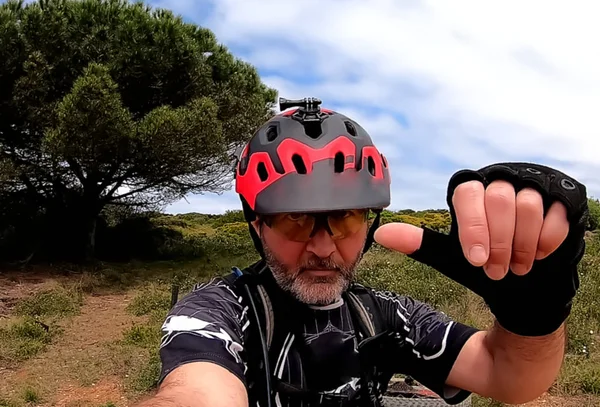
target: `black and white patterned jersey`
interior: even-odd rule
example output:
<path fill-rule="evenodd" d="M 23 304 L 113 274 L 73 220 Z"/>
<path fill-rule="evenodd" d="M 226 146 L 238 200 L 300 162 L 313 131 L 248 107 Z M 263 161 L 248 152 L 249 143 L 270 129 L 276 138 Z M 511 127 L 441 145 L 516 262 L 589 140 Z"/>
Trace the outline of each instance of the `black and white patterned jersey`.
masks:
<path fill-rule="evenodd" d="M 244 357 L 245 345 L 250 326 L 249 309 L 242 297 L 236 294 L 227 283 L 220 278 L 215 278 L 209 282 L 197 285 L 192 292 L 180 300 L 169 313 L 162 327 L 163 333 L 160 349 L 162 365 L 160 383 L 171 372 L 182 364 L 198 361 L 210 361 L 227 369 L 246 384 L 247 362 Z M 321 307 L 310 307 L 302 317 L 303 332 L 288 333 L 273 369 L 275 376 L 285 381 L 293 381 L 293 373 L 302 368 L 301 376 L 305 382 L 296 385 L 326 394 L 344 395 L 344 399 L 352 400 L 358 393 L 360 385 L 360 371 L 357 348 L 357 340 L 348 305 L 340 300 L 337 304 Z M 395 293 L 373 290 L 388 326 L 401 333 L 404 341 L 388 351 L 397 373 L 408 374 L 452 404 L 458 403 L 468 397 L 469 392 L 445 386 L 445 381 L 461 349 L 467 340 L 477 330 L 457 322 L 426 304 Z M 308 407 L 306 403 L 294 404 L 276 395 L 277 407 Z M 302 346 L 302 362 L 298 364 L 296 348 Z"/>

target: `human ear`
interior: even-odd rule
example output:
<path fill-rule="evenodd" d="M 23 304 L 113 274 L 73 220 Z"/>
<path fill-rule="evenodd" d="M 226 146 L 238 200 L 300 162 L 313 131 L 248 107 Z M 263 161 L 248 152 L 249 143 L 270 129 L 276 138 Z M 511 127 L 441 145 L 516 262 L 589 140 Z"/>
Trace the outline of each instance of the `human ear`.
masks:
<path fill-rule="evenodd" d="M 262 224 L 261 220 L 257 217 L 254 221 L 250 222 L 253 227 L 254 227 L 255 231 L 260 238 L 261 234 L 261 224 Z"/>

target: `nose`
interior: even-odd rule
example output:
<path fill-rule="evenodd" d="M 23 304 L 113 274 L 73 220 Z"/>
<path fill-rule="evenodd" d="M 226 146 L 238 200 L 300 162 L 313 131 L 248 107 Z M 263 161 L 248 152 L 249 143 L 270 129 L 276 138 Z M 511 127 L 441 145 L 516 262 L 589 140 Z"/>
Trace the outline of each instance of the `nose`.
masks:
<path fill-rule="evenodd" d="M 329 234 L 325 228 L 320 228 L 315 234 L 309 241 L 306 246 L 306 250 L 313 253 L 317 256 L 321 258 L 327 258 L 331 256 L 336 250 L 336 246 L 334 241 Z"/>

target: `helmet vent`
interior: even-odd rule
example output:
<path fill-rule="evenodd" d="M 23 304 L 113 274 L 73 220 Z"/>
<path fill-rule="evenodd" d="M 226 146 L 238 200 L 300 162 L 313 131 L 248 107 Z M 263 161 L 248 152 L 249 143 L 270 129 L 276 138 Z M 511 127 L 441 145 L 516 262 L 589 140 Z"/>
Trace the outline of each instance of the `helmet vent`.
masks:
<path fill-rule="evenodd" d="M 277 138 L 278 134 L 277 127 L 275 126 L 269 126 L 266 132 L 266 136 L 268 141 L 271 142 L 275 140 Z"/>
<path fill-rule="evenodd" d="M 388 164 L 387 166 L 387 161 L 383 154 L 381 154 L 382 162 L 384 167 L 387 168 Z"/>
<path fill-rule="evenodd" d="M 368 169 L 369 173 L 373 176 L 375 176 L 375 163 L 373 158 L 371 157 L 373 156 L 369 156 L 368 159 Z"/>
<path fill-rule="evenodd" d="M 313 139 L 317 139 L 322 133 L 321 123 L 318 121 L 314 121 L 310 122 L 307 122 L 303 123 L 304 131 L 305 129 L 305 134 L 309 137 Z"/>
<path fill-rule="evenodd" d="M 257 171 L 260 179 L 262 182 L 266 181 L 268 178 L 268 173 L 266 168 L 263 162 L 260 162 L 257 167 Z"/>
<path fill-rule="evenodd" d="M 334 170 L 336 173 L 340 173 L 344 171 L 345 162 L 345 158 L 343 153 L 342 152 L 338 152 L 335 156 L 334 163 Z"/>
<path fill-rule="evenodd" d="M 292 157 L 292 162 L 298 174 L 306 174 L 307 170 L 303 160 L 301 156 L 295 153 Z"/>
<path fill-rule="evenodd" d="M 350 122 L 349 121 L 345 121 L 344 123 L 347 131 L 351 136 L 356 137 L 357 135 L 356 129 L 354 125 Z"/>

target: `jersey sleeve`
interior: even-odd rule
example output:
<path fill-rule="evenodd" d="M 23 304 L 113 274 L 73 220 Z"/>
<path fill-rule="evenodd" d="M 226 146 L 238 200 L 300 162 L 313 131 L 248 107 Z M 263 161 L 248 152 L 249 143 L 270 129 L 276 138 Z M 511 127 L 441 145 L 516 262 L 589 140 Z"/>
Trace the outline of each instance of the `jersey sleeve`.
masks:
<path fill-rule="evenodd" d="M 388 327 L 396 333 L 397 343 L 391 351 L 390 357 L 396 367 L 398 373 L 409 375 L 426 387 L 440 396 L 449 404 L 457 404 L 463 401 L 469 396 L 470 392 L 448 386 L 445 382 L 462 348 L 468 339 L 479 330 L 453 320 L 441 311 L 436 310 L 429 305 L 411 298 L 387 291 L 374 291 L 375 297 L 378 301 Z"/>
<path fill-rule="evenodd" d="M 182 298 L 171 310 L 167 316 L 162 326 L 162 338 L 159 351 L 161 362 L 159 385 L 171 371 L 184 364 L 199 361 L 208 361 L 222 366 L 238 377 L 246 385 L 245 377 L 246 365 L 244 358 L 244 334 L 249 324 L 247 313 L 247 308 L 243 304 L 242 299 L 221 278 L 215 278 L 209 282 L 196 285 L 191 293 Z"/>

